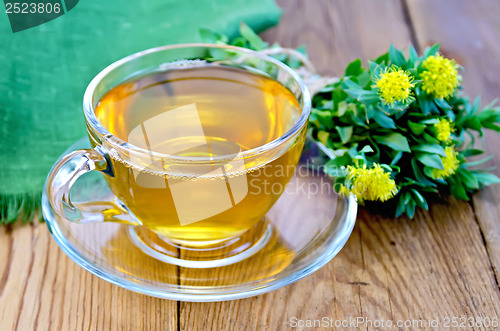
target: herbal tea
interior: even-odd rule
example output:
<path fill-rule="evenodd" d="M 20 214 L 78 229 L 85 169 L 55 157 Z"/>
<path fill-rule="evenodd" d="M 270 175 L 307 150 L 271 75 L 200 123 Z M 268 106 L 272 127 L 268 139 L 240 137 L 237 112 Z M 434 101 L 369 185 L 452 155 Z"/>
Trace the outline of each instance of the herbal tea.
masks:
<path fill-rule="evenodd" d="M 302 149 L 303 139 L 295 139 L 290 147 L 274 153 L 263 153 L 251 160 L 239 154 L 277 139 L 290 130 L 300 117 L 300 105 L 292 93 L 282 85 L 268 77 L 229 67 L 209 65 L 169 70 L 116 86 L 104 95 L 96 107 L 95 114 L 101 124 L 117 137 L 135 146 L 148 150 L 151 156 L 150 160 L 138 159 L 131 153 L 128 161 L 112 159 L 114 177 L 105 176 L 112 191 L 147 228 L 174 241 L 205 244 L 211 241 L 223 240 L 242 233 L 261 219 L 282 193 L 293 173 Z M 178 161 L 174 162 L 161 155 L 169 155 Z"/>

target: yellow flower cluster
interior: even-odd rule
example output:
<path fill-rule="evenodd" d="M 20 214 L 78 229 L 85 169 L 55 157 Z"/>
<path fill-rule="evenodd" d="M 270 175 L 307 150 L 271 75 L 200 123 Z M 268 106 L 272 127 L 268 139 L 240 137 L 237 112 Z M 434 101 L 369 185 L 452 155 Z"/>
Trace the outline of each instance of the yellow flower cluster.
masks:
<path fill-rule="evenodd" d="M 446 156 L 441 156 L 441 160 L 443 164 L 443 169 L 433 169 L 432 175 L 437 179 L 443 179 L 453 175 L 458 168 L 461 162 L 457 159 L 458 153 L 454 146 L 448 146 L 445 148 Z"/>
<path fill-rule="evenodd" d="M 379 92 L 378 92 L 382 99 L 385 104 L 392 104 L 397 101 L 401 101 L 404 102 L 409 100 L 411 93 L 411 89 L 415 84 L 411 75 L 410 72 L 400 69 L 396 67 L 387 68 L 376 81 L 376 87 L 378 88 Z"/>
<path fill-rule="evenodd" d="M 452 140 L 451 135 L 455 130 L 453 122 L 447 119 L 442 118 L 438 123 L 434 124 L 434 126 L 436 130 L 436 136 L 438 140 L 449 143 Z"/>
<path fill-rule="evenodd" d="M 371 169 L 367 168 L 366 164 L 361 167 L 348 166 L 349 174 L 347 178 L 352 184 L 352 188 L 348 188 L 342 185 L 339 192 L 343 195 L 355 194 L 356 198 L 360 204 L 365 200 L 379 201 L 383 202 L 389 200 L 397 194 L 398 189 L 394 180 L 390 178 L 390 173 L 386 172 L 380 165 L 375 163 Z"/>
<path fill-rule="evenodd" d="M 436 98 L 441 99 L 446 98 L 452 95 L 459 84 L 460 78 L 458 74 L 458 67 L 454 60 L 447 59 L 440 55 L 433 55 L 424 60 L 421 66 L 423 71 L 420 75 L 422 82 L 422 88 L 426 93 L 431 94 Z"/>

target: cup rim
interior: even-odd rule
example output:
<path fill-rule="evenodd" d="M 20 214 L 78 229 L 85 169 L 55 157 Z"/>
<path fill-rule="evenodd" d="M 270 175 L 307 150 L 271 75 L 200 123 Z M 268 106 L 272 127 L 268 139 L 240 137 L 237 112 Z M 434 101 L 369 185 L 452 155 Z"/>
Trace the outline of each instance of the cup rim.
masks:
<path fill-rule="evenodd" d="M 205 43 L 184 43 L 155 47 L 129 55 L 109 65 L 93 78 L 87 87 L 84 94 L 83 101 L 83 109 L 87 124 L 91 129 L 96 131 L 113 147 L 119 149 L 125 148 L 127 152 L 139 155 L 145 155 L 149 158 L 167 159 L 176 162 L 191 162 L 200 163 L 219 161 L 223 161 L 229 159 L 235 159 L 234 154 L 206 157 L 208 156 L 181 156 L 162 153 L 145 149 L 131 144 L 126 141 L 119 138 L 107 130 L 98 120 L 95 115 L 93 104 L 93 95 L 98 85 L 107 75 L 120 66 L 137 58 L 145 55 L 172 49 L 181 48 L 215 48 L 233 50 L 240 52 L 245 53 L 272 63 L 287 72 L 298 85 L 302 94 L 302 99 L 301 106 L 302 110 L 299 118 L 296 122 L 289 130 L 279 137 L 265 144 L 239 153 L 237 159 L 243 159 L 269 151 L 279 146 L 297 133 L 307 123 L 311 110 L 311 99 L 310 92 L 300 76 L 292 69 L 282 62 L 275 59 L 267 55 L 248 49 L 236 46 Z"/>

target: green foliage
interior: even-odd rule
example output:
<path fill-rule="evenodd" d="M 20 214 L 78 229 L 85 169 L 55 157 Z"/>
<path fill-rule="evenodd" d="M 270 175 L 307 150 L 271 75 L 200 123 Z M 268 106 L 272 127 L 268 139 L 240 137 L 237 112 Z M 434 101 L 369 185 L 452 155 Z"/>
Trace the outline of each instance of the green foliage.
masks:
<path fill-rule="evenodd" d="M 414 48 L 410 46 L 408 59 L 399 50 L 391 46 L 389 52 L 370 62 L 368 68 L 362 67 L 360 59 L 356 60 L 347 66 L 345 74 L 338 82 L 325 87 L 313 97 L 313 109 L 310 119 L 310 135 L 338 155 L 345 155 L 342 151 L 348 152 L 349 157 L 338 157 L 327 164 L 326 168 L 349 166 L 355 166 L 354 159 L 361 159 L 369 166 L 376 164 L 386 165 L 391 170 L 391 175 L 396 181 L 399 191 L 392 201 L 385 202 L 385 208 L 392 207 L 394 216 L 399 216 L 405 213 L 412 218 L 417 207 L 427 209 L 431 200 L 439 195 L 451 194 L 460 199 L 468 200 L 471 193 L 487 185 L 500 182 L 499 178 L 485 170 L 476 167 L 488 160 L 487 158 L 474 162 L 466 162 L 467 158 L 483 154 L 483 150 L 474 148 L 476 136 L 482 137 L 484 128 L 500 132 L 500 107 L 495 107 L 495 101 L 481 110 L 479 97 L 472 102 L 458 90 L 446 99 L 437 99 L 423 91 L 420 85 L 419 74 L 422 70 L 421 65 L 428 56 L 438 54 L 439 44 L 426 49 L 423 56 L 418 56 Z M 411 92 L 413 99 L 408 102 L 397 101 L 392 104 L 385 103 L 377 89 L 376 82 L 389 68 L 403 69 L 413 76 L 415 84 Z M 435 178 L 436 169 L 443 169 L 451 164 L 442 164 L 447 156 L 445 147 L 455 147 L 459 153 L 456 157 L 459 167 L 445 178 Z M 449 139 L 444 141 L 438 139 L 437 126 L 443 119 L 449 121 L 454 129 Z M 345 179 L 340 178 L 335 187 L 339 190 Z"/>
<path fill-rule="evenodd" d="M 347 166 L 359 167 L 365 164 L 370 167 L 377 163 L 394 178 L 399 192 L 387 202 L 374 202 L 382 204 L 383 209 L 391 209 L 393 215 L 398 217 L 406 213 L 411 219 L 417 208 L 429 209 L 429 202 L 441 195 L 452 195 L 460 199 L 468 200 L 471 193 L 487 185 L 500 183 L 500 179 L 489 172 L 493 169 L 479 169 L 478 166 L 491 159 L 492 155 L 474 162 L 466 159 L 484 154 L 484 150 L 475 148 L 475 136 L 483 137 L 483 128 L 500 132 L 500 107 L 495 107 L 496 100 L 481 110 L 479 97 L 472 102 L 459 89 L 446 99 L 436 99 L 421 88 L 420 74 L 422 70 L 421 63 L 430 56 L 438 54 L 440 48 L 437 44 L 427 48 L 422 56 L 418 55 L 414 47 L 410 45 L 408 58 L 392 45 L 388 52 L 369 62 L 367 68 L 363 67 L 360 59 L 356 59 L 347 66 L 343 77 L 337 82 L 326 86 L 313 97 L 313 108 L 309 120 L 309 135 L 332 151 L 336 157 L 325 164 L 325 172 L 334 178 L 337 192 L 349 182 Z M 413 78 L 409 99 L 388 104 L 382 99 L 376 83 L 389 69 L 400 69 Z M 280 45 L 269 45 L 243 23 L 240 27 L 240 36 L 230 41 L 225 36 L 206 30 L 199 31 L 206 42 L 228 44 L 260 51 L 267 48 L 274 48 Z M 444 178 L 435 178 L 436 171 L 448 168 L 446 149 L 456 149 L 457 169 L 451 168 L 451 175 Z M 453 127 L 449 139 L 439 140 L 437 126 L 443 120 L 449 121 Z M 300 61 L 285 54 L 273 54 L 272 56 L 293 68 L 301 67 Z M 231 56 L 227 54 L 212 54 L 212 56 Z M 301 53 L 305 54 L 305 48 L 298 48 Z"/>
<path fill-rule="evenodd" d="M 200 29 L 199 33 L 203 41 L 207 43 L 211 43 L 236 46 L 258 51 L 280 47 L 278 44 L 270 45 L 262 40 L 260 36 L 253 31 L 250 27 L 241 21 L 239 29 L 239 36 L 229 40 L 227 36 L 207 29 Z M 299 60 L 286 54 L 278 53 L 280 54 L 271 54 L 270 56 L 286 64 L 292 68 L 298 68 L 301 64 Z M 208 60 L 219 60 L 230 59 L 233 55 L 231 51 L 221 50 L 213 50 L 207 59 Z M 305 55 L 305 47 L 300 47 L 296 50 Z M 266 68 L 260 68 L 264 71 L 267 71 Z"/>

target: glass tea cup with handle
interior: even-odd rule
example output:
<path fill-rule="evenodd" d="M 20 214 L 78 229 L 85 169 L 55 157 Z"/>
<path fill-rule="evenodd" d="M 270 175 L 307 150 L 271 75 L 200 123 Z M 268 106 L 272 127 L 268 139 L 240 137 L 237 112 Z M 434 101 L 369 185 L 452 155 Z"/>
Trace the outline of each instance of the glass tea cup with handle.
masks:
<path fill-rule="evenodd" d="M 84 94 L 84 112 L 88 135 L 93 148 L 75 151 L 65 156 L 54 166 L 47 180 L 46 191 L 50 205 L 56 213 L 73 222 L 82 223 L 116 222 L 130 225 L 131 240 L 148 254 L 166 262 L 188 267 L 203 268 L 235 263 L 255 253 L 269 240 L 272 231 L 264 216 L 284 191 L 295 170 L 304 144 L 311 105 L 309 92 L 300 78 L 293 70 L 275 59 L 251 50 L 225 45 L 199 44 L 181 44 L 150 49 L 127 57 L 107 67 L 92 80 Z M 70 191 L 77 178 L 90 171 L 101 171 L 114 196 L 112 200 L 81 203 L 71 201 Z M 188 250 L 191 254 L 181 254 L 180 250 Z"/>

